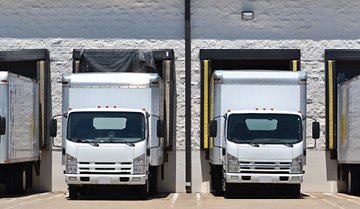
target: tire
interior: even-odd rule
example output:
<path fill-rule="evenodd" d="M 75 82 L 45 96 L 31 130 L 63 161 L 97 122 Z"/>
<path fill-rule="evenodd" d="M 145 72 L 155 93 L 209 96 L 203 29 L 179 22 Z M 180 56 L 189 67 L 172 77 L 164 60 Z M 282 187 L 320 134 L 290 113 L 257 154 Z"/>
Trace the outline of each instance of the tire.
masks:
<path fill-rule="evenodd" d="M 15 181 L 14 172 L 8 171 L 7 170 L 7 175 L 5 181 L 6 193 L 9 194 L 15 194 L 15 185 L 14 187 Z"/>
<path fill-rule="evenodd" d="M 68 191 L 69 189 L 69 199 L 71 200 L 75 200 L 79 199 L 79 189 L 72 185 L 69 185 Z"/>
<path fill-rule="evenodd" d="M 139 200 L 146 200 L 148 199 L 149 191 L 149 183 L 147 180 L 145 184 L 146 185 L 142 185 L 138 187 L 138 191 L 137 196 Z"/>
<path fill-rule="evenodd" d="M 301 185 L 300 184 L 296 184 L 294 185 L 289 185 L 288 192 L 288 194 L 291 198 L 298 199 L 300 196 Z"/>
<path fill-rule="evenodd" d="M 8 194 L 24 194 L 26 190 L 27 180 L 27 173 L 25 169 L 22 165 L 17 165 L 19 166 L 13 167 L 13 172 L 9 172 L 9 173 L 6 180 L 6 190 Z"/>
<path fill-rule="evenodd" d="M 150 166 L 149 171 L 150 169 L 149 182 L 149 194 L 152 195 L 156 195 L 157 193 L 158 176 L 158 167 L 154 166 Z"/>
<path fill-rule="evenodd" d="M 223 195 L 222 179 L 223 179 L 222 166 L 209 165 L 211 166 L 210 174 L 211 172 L 211 190 L 217 195 Z"/>
<path fill-rule="evenodd" d="M 347 186 L 347 193 L 351 195 L 355 195 L 359 193 L 359 180 L 358 173 L 355 169 L 351 168 L 350 167 L 348 171 Z"/>
<path fill-rule="evenodd" d="M 234 193 L 233 185 L 225 182 L 225 178 L 224 180 L 225 188 L 224 194 L 224 198 L 229 199 L 233 198 L 233 194 L 234 196 L 233 191 Z"/>
<path fill-rule="evenodd" d="M 26 190 L 27 180 L 27 173 L 24 167 L 23 166 L 20 170 L 18 178 L 19 178 L 19 181 L 17 190 L 19 193 L 17 194 L 24 194 Z"/>

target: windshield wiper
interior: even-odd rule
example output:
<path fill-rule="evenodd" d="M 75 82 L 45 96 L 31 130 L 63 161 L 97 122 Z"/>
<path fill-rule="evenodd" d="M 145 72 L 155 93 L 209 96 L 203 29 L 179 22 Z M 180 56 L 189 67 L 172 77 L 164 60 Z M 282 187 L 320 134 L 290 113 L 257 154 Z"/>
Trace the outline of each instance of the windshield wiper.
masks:
<path fill-rule="evenodd" d="M 281 143 L 284 145 L 290 148 L 294 147 L 293 146 L 293 144 L 287 143 Z"/>
<path fill-rule="evenodd" d="M 108 142 L 113 143 L 123 143 L 131 147 L 135 147 L 135 144 L 131 142 L 129 142 L 121 138 L 109 138 Z"/>
<path fill-rule="evenodd" d="M 259 144 L 252 142 L 247 141 L 243 141 L 239 139 L 235 138 L 231 138 L 230 140 L 233 140 L 239 143 L 242 143 L 250 145 L 254 147 L 259 147 Z"/>
<path fill-rule="evenodd" d="M 245 142 L 245 143 L 250 145 L 254 147 L 259 147 L 259 144 L 251 142 Z"/>
<path fill-rule="evenodd" d="M 99 147 L 99 144 L 95 142 L 89 140 L 77 138 L 75 137 L 70 139 L 73 140 L 76 142 L 80 142 L 89 144 L 95 147 Z"/>

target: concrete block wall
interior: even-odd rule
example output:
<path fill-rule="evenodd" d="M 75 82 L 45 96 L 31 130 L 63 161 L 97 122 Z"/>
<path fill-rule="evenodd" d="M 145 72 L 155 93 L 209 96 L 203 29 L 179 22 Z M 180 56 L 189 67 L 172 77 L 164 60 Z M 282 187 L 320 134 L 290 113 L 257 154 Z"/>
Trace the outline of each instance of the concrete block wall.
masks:
<path fill-rule="evenodd" d="M 61 74 L 72 71 L 72 50 L 78 48 L 135 48 L 154 49 L 169 48 L 175 50 L 177 83 L 177 137 L 176 146 L 178 153 L 173 156 L 181 156 L 185 149 L 185 81 L 184 28 L 184 0 L 178 0 L 86 0 L 73 1 L 69 0 L 55 1 L 45 0 L 41 1 L 33 0 L 26 1 L 15 0 L 11 1 L 1 1 L 0 6 L 0 42 L 0 50 L 39 48 L 49 49 L 51 56 L 53 115 L 61 113 L 61 85 L 57 81 L 61 81 Z M 304 0 L 193 0 L 191 14 L 192 36 L 192 147 L 195 153 L 200 149 L 200 73 L 199 50 L 212 48 L 223 49 L 231 48 L 274 49 L 301 49 L 301 68 L 308 73 L 308 115 L 317 119 L 321 122 L 322 133 L 318 145 L 319 150 L 324 150 L 325 114 L 324 83 L 324 50 L 337 48 L 352 49 L 360 48 L 359 27 L 360 2 L 353 0 L 345 0 L 340 2 L 335 0 L 322 0 L 316 1 Z M 241 20 L 241 11 L 253 11 L 256 19 L 249 21 Z M 199 181 L 208 182 L 207 170 L 202 168 L 201 175 L 196 177 Z M 204 191 L 203 184 L 195 187 L 194 191 Z M 182 191 L 183 186 L 180 180 L 175 190 Z M 313 142 L 308 128 L 308 141 L 309 147 Z M 196 162 L 204 163 L 199 161 L 204 156 L 196 154 Z M 54 142 L 59 145 L 62 140 L 58 136 Z M 184 161 L 180 159 L 181 165 L 178 170 L 184 169 Z M 184 174 L 180 172 L 178 179 L 183 179 Z M 198 167 L 193 167 L 193 172 L 198 171 Z"/>

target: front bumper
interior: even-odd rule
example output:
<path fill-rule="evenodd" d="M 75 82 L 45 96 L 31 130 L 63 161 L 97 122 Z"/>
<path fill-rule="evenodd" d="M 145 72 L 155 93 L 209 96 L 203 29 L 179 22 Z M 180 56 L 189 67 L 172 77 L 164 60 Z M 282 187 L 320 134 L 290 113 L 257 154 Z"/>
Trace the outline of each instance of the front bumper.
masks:
<path fill-rule="evenodd" d="M 90 174 L 92 175 L 84 174 L 65 174 L 65 182 L 69 185 L 122 185 L 145 185 L 147 178 L 147 174 L 131 175 L 98 175 Z"/>
<path fill-rule="evenodd" d="M 226 173 L 225 175 L 225 179 L 227 183 L 255 183 L 276 184 L 301 184 L 303 180 L 303 174 L 258 174 L 250 173 L 252 174 L 246 173 Z"/>

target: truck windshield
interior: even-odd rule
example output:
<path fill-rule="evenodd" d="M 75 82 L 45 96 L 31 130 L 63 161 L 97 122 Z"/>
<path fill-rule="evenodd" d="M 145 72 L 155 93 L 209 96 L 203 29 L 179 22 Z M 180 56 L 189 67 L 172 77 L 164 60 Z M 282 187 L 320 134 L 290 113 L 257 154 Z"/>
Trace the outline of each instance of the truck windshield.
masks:
<path fill-rule="evenodd" d="M 92 143 L 132 143 L 140 141 L 145 139 L 145 120 L 144 115 L 140 113 L 130 112 L 75 112 L 68 115 L 68 122 L 67 139 L 75 142 Z"/>
<path fill-rule="evenodd" d="M 227 138 L 231 141 L 237 143 L 264 144 L 283 144 L 287 145 L 296 143 L 302 141 L 302 121 L 300 117 L 296 115 L 284 114 L 231 114 L 228 119 Z"/>

